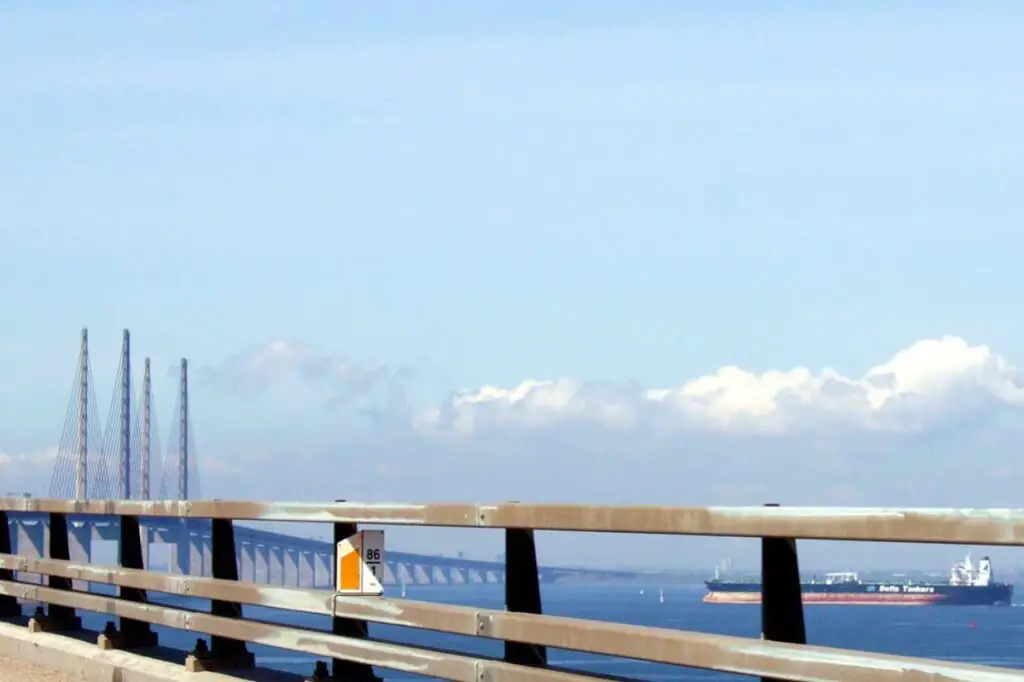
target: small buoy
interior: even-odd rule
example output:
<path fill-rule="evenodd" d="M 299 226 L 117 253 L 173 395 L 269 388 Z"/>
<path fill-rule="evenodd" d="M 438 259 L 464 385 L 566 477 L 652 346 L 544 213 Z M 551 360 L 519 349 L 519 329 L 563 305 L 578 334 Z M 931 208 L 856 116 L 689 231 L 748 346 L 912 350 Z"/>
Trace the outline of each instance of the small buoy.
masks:
<path fill-rule="evenodd" d="M 970 629 L 974 630 L 975 628 L 976 630 L 976 623 L 975 621 L 971 621 L 969 625 Z"/>

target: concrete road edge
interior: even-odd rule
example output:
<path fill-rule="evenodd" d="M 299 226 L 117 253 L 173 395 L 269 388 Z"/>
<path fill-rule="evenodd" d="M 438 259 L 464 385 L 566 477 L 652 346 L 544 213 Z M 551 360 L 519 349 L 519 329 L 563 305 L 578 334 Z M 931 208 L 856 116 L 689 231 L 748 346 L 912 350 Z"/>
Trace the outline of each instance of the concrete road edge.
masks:
<path fill-rule="evenodd" d="M 101 650 L 94 644 L 52 633 L 31 633 L 26 628 L 13 624 L 0 622 L 0 655 L 51 670 L 60 671 L 72 679 L 84 682 L 234 682 L 248 678 L 228 674 L 204 672 L 192 673 L 185 671 L 182 665 L 155 659 L 125 651 Z M 301 680 L 302 676 L 263 670 L 254 672 L 257 679 L 290 681 Z"/>

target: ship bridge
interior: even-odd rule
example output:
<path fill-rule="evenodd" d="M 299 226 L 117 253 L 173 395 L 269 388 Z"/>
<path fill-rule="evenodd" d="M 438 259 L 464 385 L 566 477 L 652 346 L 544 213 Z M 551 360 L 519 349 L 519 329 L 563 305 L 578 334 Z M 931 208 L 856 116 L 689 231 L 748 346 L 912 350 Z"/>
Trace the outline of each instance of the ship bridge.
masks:
<path fill-rule="evenodd" d="M 827 573 L 825 579 L 825 584 L 835 584 L 860 583 L 859 575 L 854 572 L 836 572 L 832 573 Z"/>

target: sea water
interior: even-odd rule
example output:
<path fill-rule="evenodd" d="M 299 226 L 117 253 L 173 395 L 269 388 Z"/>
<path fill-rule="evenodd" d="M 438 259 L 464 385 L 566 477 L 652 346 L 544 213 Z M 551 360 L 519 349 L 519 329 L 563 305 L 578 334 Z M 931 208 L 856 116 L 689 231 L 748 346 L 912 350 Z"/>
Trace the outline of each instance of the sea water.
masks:
<path fill-rule="evenodd" d="M 812 644 L 875 652 L 1024 669 L 1024 609 L 991 607 L 938 607 L 813 605 L 805 609 L 808 640 Z M 760 608 L 756 605 L 702 604 L 703 588 L 697 585 L 583 584 L 544 584 L 541 597 L 546 614 L 756 638 L 760 635 Z M 610 675 L 656 680 L 732 680 L 751 679 L 733 675 L 560 650 L 548 650 L 549 664 Z M 501 658 L 502 642 L 375 624 L 369 624 L 371 638 Z M 406 599 L 456 604 L 501 610 L 504 606 L 504 585 L 448 586 L 408 585 Z M 249 644 L 261 666 L 308 674 L 313 670 L 313 656 Z M 329 617 L 245 606 L 245 617 L 326 631 L 330 629 Z M 183 649 L 193 648 L 197 634 L 158 628 L 162 645 Z M 209 601 L 152 595 L 153 600 L 186 608 L 209 610 Z M 89 629 L 101 629 L 108 616 L 82 613 L 85 624 Z M 376 668 L 376 673 L 387 680 L 424 678 Z M 385 594 L 399 593 L 397 586 L 388 586 Z"/>

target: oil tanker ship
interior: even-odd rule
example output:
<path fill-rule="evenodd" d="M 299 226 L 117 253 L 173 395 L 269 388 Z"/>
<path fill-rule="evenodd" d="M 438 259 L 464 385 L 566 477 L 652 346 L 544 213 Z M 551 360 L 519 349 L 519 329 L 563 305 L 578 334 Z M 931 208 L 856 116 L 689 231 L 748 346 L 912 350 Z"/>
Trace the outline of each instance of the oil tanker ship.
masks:
<path fill-rule="evenodd" d="M 948 582 L 915 582 L 863 581 L 853 572 L 827 573 L 823 580 L 814 579 L 800 583 L 803 604 L 901 605 L 1010 606 L 1014 585 L 993 581 L 991 560 L 987 556 L 980 559 L 976 569 L 972 564 L 969 554 L 965 560 L 954 565 Z M 757 581 L 735 581 L 721 580 L 716 570 L 715 578 L 705 581 L 708 591 L 703 600 L 705 603 L 758 604 L 761 600 L 761 583 Z"/>

